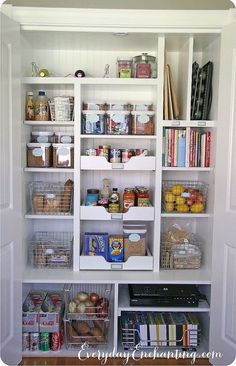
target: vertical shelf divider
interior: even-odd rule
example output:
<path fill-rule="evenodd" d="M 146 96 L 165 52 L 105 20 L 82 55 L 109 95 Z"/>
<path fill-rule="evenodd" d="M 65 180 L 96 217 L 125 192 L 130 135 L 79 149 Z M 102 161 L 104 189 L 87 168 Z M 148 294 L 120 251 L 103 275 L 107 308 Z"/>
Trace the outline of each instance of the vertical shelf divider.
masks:
<path fill-rule="evenodd" d="M 187 102 L 186 109 L 186 119 L 188 122 L 191 118 L 191 98 L 192 80 L 192 72 L 193 54 L 193 47 L 194 39 L 192 34 L 189 38 L 189 53 L 188 58 L 188 80 L 187 89 L 187 93 L 186 104 Z"/>
<path fill-rule="evenodd" d="M 74 86 L 74 145 L 74 157 L 75 155 L 74 164 L 74 226 L 73 261 L 73 271 L 79 271 L 80 267 L 79 265 L 80 259 L 80 199 L 81 201 L 80 194 L 80 165 L 81 143 L 80 139 L 81 119 L 81 84 L 79 79 L 76 79 Z"/>
<path fill-rule="evenodd" d="M 158 38 L 158 54 L 157 58 L 158 62 L 158 72 L 157 95 L 156 123 L 156 160 L 155 193 L 155 203 L 154 201 L 155 211 L 154 229 L 153 246 L 154 272 L 159 272 L 160 254 L 160 243 L 161 221 L 161 202 L 162 180 L 162 137 L 163 133 L 162 131 L 163 109 L 163 99 L 164 77 L 164 65 L 165 43 L 165 36 L 161 34 Z"/>

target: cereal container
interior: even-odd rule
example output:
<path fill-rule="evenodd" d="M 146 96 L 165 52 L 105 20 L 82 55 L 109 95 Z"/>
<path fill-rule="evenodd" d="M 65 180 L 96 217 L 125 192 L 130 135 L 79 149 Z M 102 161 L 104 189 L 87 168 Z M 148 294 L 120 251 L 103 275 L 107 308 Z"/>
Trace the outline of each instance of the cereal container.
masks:
<path fill-rule="evenodd" d="M 53 167 L 56 168 L 73 168 L 74 166 L 74 144 L 53 144 Z"/>
<path fill-rule="evenodd" d="M 153 135 L 154 133 L 154 112 L 131 112 L 132 118 L 131 128 L 133 136 L 134 135 Z"/>
<path fill-rule="evenodd" d="M 51 144 L 49 143 L 28 143 L 27 146 L 27 166 L 30 167 L 50 167 L 51 165 Z"/>
<path fill-rule="evenodd" d="M 55 143 L 64 144 L 73 144 L 74 142 L 74 133 L 72 132 L 60 131 L 55 133 Z"/>
<path fill-rule="evenodd" d="M 103 111 L 96 111 L 84 110 L 82 113 L 82 133 L 85 134 L 104 134 L 105 132 L 105 112 Z"/>
<path fill-rule="evenodd" d="M 107 129 L 107 134 L 110 134 L 125 135 L 129 134 L 130 126 L 130 113 L 127 111 L 111 111 L 111 110 L 107 112 L 107 121 L 106 125 Z"/>
<path fill-rule="evenodd" d="M 31 134 L 31 142 L 34 143 L 49 143 L 53 142 L 53 138 L 54 136 L 53 132 L 39 131 L 32 131 Z"/>

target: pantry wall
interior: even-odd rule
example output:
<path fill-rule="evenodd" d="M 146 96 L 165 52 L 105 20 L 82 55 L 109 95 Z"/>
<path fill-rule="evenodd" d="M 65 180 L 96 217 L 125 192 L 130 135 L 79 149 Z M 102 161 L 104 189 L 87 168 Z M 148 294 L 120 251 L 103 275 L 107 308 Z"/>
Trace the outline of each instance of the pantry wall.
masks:
<path fill-rule="evenodd" d="M 129 302 L 128 284 L 135 283 L 186 284 L 196 284 L 207 299 L 201 306 L 189 309 L 184 308 L 158 308 L 139 307 L 139 311 L 189 311 L 197 314 L 202 330 L 199 352 L 214 348 L 214 339 L 209 339 L 212 307 L 211 299 L 213 238 L 214 227 L 215 179 L 218 118 L 218 102 L 220 67 L 221 35 L 221 27 L 208 15 L 211 27 L 201 23 L 201 14 L 198 14 L 194 26 L 189 24 L 184 12 L 183 19 L 186 24 L 182 26 L 176 16 L 174 28 L 163 24 L 150 27 L 144 22 L 142 26 L 138 25 L 139 13 L 133 25 L 120 21 L 120 26 L 96 24 L 96 30 L 91 24 L 92 17 L 88 19 L 88 27 L 82 26 L 74 27 L 64 23 L 64 31 L 59 23 L 52 25 L 48 23 L 39 25 L 28 19 L 28 10 L 15 8 L 13 14 L 14 19 L 21 23 L 21 117 L 21 156 L 23 203 L 22 212 L 24 217 L 22 255 L 23 277 L 23 301 L 30 290 L 63 290 L 66 285 L 111 285 L 110 311 L 109 315 L 110 325 L 107 337 L 108 343 L 99 349 L 122 351 L 121 331 L 118 326 L 122 311 L 134 311 Z M 154 104 L 154 134 L 145 136 L 135 135 L 85 135 L 81 129 L 82 102 L 99 100 L 109 103 L 133 103 L 142 102 Z M 128 223 L 138 222 L 147 224 L 147 240 L 149 253 L 147 262 L 132 261 L 118 265 L 111 264 L 105 265 L 96 257 L 87 259 L 83 254 L 83 238 L 85 232 L 109 232 L 109 234 L 122 234 L 123 222 Z M 165 127 L 185 128 L 194 127 L 208 131 L 212 134 L 210 167 L 162 167 L 163 141 L 163 131 Z M 31 132 L 41 130 L 54 132 L 65 131 L 74 133 L 74 168 L 28 168 L 26 158 L 26 146 L 30 139 Z M 161 233 L 165 232 L 172 224 L 177 224 L 192 233 L 201 235 L 203 239 L 202 254 L 202 263 L 199 269 L 168 270 L 161 267 Z M 70 232 L 74 235 L 72 268 L 51 270 L 34 268 L 30 259 L 29 245 L 34 233 L 40 231 Z M 102 207 L 84 207 L 84 198 L 88 188 L 102 188 L 102 178 L 109 178 L 114 186 L 122 193 L 125 187 L 144 186 L 149 188 L 151 206 L 142 210 L 133 207 L 128 214 L 114 215 L 110 214 Z M 46 182 L 65 182 L 69 179 L 74 182 L 73 211 L 67 215 L 37 215 L 32 213 L 29 192 L 29 183 L 41 181 Z M 162 205 L 162 183 L 167 180 L 180 181 L 203 182 L 208 185 L 208 193 L 206 211 L 199 213 L 169 213 L 164 211 Z M 25 120 L 25 97 L 27 92 L 33 91 L 35 96 L 39 90 L 44 90 L 49 98 L 61 95 L 74 96 L 74 121 L 45 123 Z M 199 121 L 191 120 L 192 65 L 195 60 L 202 66 L 210 60 L 214 63 L 213 92 L 212 106 L 209 120 Z M 157 79 L 120 79 L 116 77 L 116 61 L 120 56 L 127 58 L 140 54 L 144 51 L 157 58 L 158 72 Z M 147 149 L 149 153 L 147 160 L 134 160 L 133 166 L 124 165 L 119 168 L 105 161 L 89 159 L 85 154 L 86 148 L 93 148 L 108 144 L 115 148 L 124 149 L 134 148 Z M 163 111 L 164 69 L 165 56 L 171 66 L 181 113 L 179 120 L 164 120 Z M 31 77 L 31 65 L 32 61 L 50 70 L 53 74 L 47 78 Z M 57 354 L 64 356 L 74 356 L 77 350 L 62 348 Z M 79 68 L 86 71 L 86 78 L 74 78 L 72 73 Z M 109 77 L 103 78 L 106 64 L 110 65 Z M 26 351 L 23 356 L 32 356 L 32 352 Z M 43 356 L 40 351 L 33 356 Z M 150 12 L 148 20 L 153 22 Z M 46 355 L 55 356 L 52 351 Z"/>

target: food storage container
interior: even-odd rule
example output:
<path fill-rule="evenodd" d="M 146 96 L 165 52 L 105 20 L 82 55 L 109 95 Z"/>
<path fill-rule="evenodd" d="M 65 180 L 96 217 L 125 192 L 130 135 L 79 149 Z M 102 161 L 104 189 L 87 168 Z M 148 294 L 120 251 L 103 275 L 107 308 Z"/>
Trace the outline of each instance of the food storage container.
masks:
<path fill-rule="evenodd" d="M 49 143 L 28 143 L 27 146 L 27 166 L 30 167 L 50 167 L 52 162 L 51 155 L 51 144 Z"/>
<path fill-rule="evenodd" d="M 108 108 L 105 107 L 107 106 L 105 102 L 95 101 L 97 102 L 83 102 L 83 110 L 100 111 L 98 110 L 102 111 L 104 111 Z"/>
<path fill-rule="evenodd" d="M 54 141 L 55 143 L 64 144 L 73 144 L 74 142 L 74 133 L 72 132 L 60 131 L 55 133 Z"/>
<path fill-rule="evenodd" d="M 130 106 L 130 111 L 143 111 L 141 112 L 148 111 L 153 111 L 153 104 L 151 103 L 140 103 L 142 102 L 138 103 L 132 104 Z"/>
<path fill-rule="evenodd" d="M 123 227 L 124 239 L 124 258 L 125 262 L 130 256 L 145 256 L 146 252 L 146 231 L 147 233 L 146 225 L 124 225 Z"/>
<path fill-rule="evenodd" d="M 117 77 L 120 78 L 131 78 L 132 76 L 132 58 L 125 58 L 127 59 L 122 58 L 118 58 L 117 61 Z"/>
<path fill-rule="evenodd" d="M 129 134 L 130 128 L 130 113 L 127 111 L 111 111 L 111 110 L 107 112 L 106 131 L 107 135 L 108 134 L 126 135 Z"/>
<path fill-rule="evenodd" d="M 32 131 L 31 134 L 31 142 L 34 143 L 50 143 L 54 142 L 53 140 L 54 136 L 53 132 L 39 131 Z"/>
<path fill-rule="evenodd" d="M 74 166 L 74 144 L 53 144 L 53 167 L 56 168 L 62 168 L 66 167 L 69 168 L 73 168 Z"/>
<path fill-rule="evenodd" d="M 104 134 L 105 132 L 105 112 L 103 111 L 92 111 L 84 110 L 82 113 L 82 133 L 85 134 Z"/>
<path fill-rule="evenodd" d="M 143 54 L 134 57 L 133 60 L 133 77 L 138 78 L 156 78 L 157 76 L 157 72 L 156 57 L 148 55 L 147 53 L 141 53 Z"/>
<path fill-rule="evenodd" d="M 130 104 L 128 103 L 121 102 L 117 102 L 115 103 L 110 103 L 106 106 L 108 106 L 108 110 L 117 111 L 129 111 L 130 109 Z"/>
<path fill-rule="evenodd" d="M 153 135 L 154 133 L 154 112 L 131 112 L 132 117 L 131 128 L 132 134 L 137 135 Z"/>
<path fill-rule="evenodd" d="M 95 189 L 88 189 L 87 192 L 87 194 L 85 198 L 85 206 L 96 206 L 99 198 L 99 190 Z"/>

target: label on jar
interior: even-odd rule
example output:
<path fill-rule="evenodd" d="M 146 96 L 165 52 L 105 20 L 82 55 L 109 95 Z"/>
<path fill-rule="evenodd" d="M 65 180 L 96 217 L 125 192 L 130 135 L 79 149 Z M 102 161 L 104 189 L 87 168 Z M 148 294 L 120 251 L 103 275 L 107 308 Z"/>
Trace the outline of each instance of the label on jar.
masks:
<path fill-rule="evenodd" d="M 72 141 L 71 137 L 66 135 L 64 136 L 62 136 L 60 140 L 62 144 L 63 143 L 71 143 Z"/>
<path fill-rule="evenodd" d="M 138 198 L 137 203 L 138 207 L 149 207 L 149 199 L 147 198 Z"/>
<path fill-rule="evenodd" d="M 149 116 L 146 114 L 141 114 L 143 115 L 139 115 L 138 114 L 137 119 L 138 122 L 143 124 L 149 122 Z"/>
<path fill-rule="evenodd" d="M 119 213 L 120 211 L 120 207 L 119 203 L 110 203 L 109 205 L 109 209 L 108 209 L 110 213 Z"/>
<path fill-rule="evenodd" d="M 123 204 L 124 206 L 125 211 L 127 211 L 129 208 L 134 206 L 134 200 L 130 199 L 125 199 Z"/>
<path fill-rule="evenodd" d="M 132 233 L 134 234 L 130 234 L 129 237 L 128 237 L 131 242 L 138 242 L 140 239 L 140 235 L 136 233 Z"/>
<path fill-rule="evenodd" d="M 68 148 L 67 148 L 62 147 L 58 149 L 58 154 L 61 155 L 65 156 L 68 155 Z"/>
<path fill-rule="evenodd" d="M 48 136 L 38 136 L 37 138 L 37 142 L 40 143 L 47 143 L 49 138 Z"/>
<path fill-rule="evenodd" d="M 36 157 L 40 157 L 43 156 L 43 152 L 44 153 L 42 148 L 34 148 L 32 151 L 32 155 Z"/>

